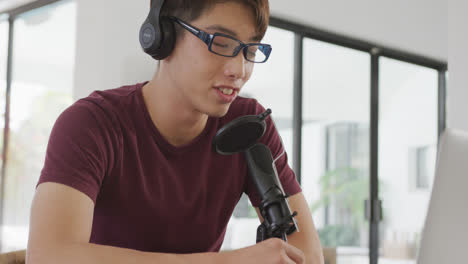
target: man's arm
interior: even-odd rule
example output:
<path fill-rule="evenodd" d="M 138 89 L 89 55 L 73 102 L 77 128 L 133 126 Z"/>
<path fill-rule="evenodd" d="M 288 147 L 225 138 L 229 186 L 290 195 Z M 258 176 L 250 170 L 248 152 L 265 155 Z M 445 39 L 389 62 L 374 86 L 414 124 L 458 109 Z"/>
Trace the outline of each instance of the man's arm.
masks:
<path fill-rule="evenodd" d="M 99 245 L 89 243 L 93 221 L 94 203 L 88 196 L 79 191 L 65 185 L 49 182 L 38 185 L 32 207 L 29 237 L 26 260 L 27 264 L 99 264 L 156 264 L 160 263 L 169 264 L 209 264 L 213 263 L 234 264 L 240 263 L 247 264 L 253 264 L 266 263 L 270 264 L 291 263 L 304 264 L 304 254 L 299 250 L 278 239 L 273 239 L 245 248 L 227 252 L 215 253 L 174 254 L 145 252 L 122 248 Z"/>
<path fill-rule="evenodd" d="M 295 232 L 291 235 L 288 236 L 288 243 L 294 246 L 299 249 L 304 253 L 307 264 L 323 264 L 324 260 L 321 246 L 320 241 L 312 217 L 309 207 L 302 193 L 298 193 L 288 198 L 289 202 L 290 208 L 292 212 L 296 211 L 299 213 L 296 217 L 300 232 Z M 255 207 L 259 218 L 262 223 L 263 219 L 260 213 L 259 208 Z"/>
<path fill-rule="evenodd" d="M 186 254 L 174 254 L 150 253 L 127 249 L 93 244 L 89 243 L 91 231 L 94 207 L 93 201 L 86 195 L 70 187 L 55 183 L 44 183 L 38 186 L 34 199 L 31 211 L 30 231 L 27 252 L 27 264 L 80 264 L 84 263 L 91 264 L 124 264 L 137 263 L 141 264 L 170 263 L 221 263 L 226 260 L 226 255 L 214 253 Z"/>

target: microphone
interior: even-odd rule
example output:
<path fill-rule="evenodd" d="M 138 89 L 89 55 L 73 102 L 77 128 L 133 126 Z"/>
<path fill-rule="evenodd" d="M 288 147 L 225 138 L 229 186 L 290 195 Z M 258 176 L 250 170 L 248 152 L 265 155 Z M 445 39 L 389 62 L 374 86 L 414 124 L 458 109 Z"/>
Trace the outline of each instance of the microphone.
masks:
<path fill-rule="evenodd" d="M 299 230 L 295 218 L 297 212 L 291 213 L 287 199 L 289 196 L 285 194 L 277 174 L 275 165 L 269 148 L 265 145 L 257 142 L 263 135 L 266 129 L 265 119 L 271 114 L 271 110 L 267 109 L 264 113 L 257 115 L 248 115 L 237 118 L 221 128 L 217 133 L 212 143 L 214 150 L 218 153 L 224 155 L 229 155 L 240 152 L 244 152 L 250 176 L 254 183 L 261 198 L 261 203 L 259 207 L 261 215 L 264 220 L 257 230 L 257 243 L 269 238 L 274 237 L 280 238 L 287 242 L 287 236 Z"/>
<path fill-rule="evenodd" d="M 287 200 L 288 195 L 285 195 L 277 174 L 273 158 L 269 149 L 266 145 L 258 143 L 245 151 L 246 160 L 251 177 L 261 197 L 261 203 L 259 208 L 264 221 L 257 229 L 257 243 L 266 239 L 273 237 L 280 238 L 287 242 L 287 236 L 295 232 L 297 228 L 297 224 L 294 217 L 297 215 L 297 211 L 292 214 Z"/>

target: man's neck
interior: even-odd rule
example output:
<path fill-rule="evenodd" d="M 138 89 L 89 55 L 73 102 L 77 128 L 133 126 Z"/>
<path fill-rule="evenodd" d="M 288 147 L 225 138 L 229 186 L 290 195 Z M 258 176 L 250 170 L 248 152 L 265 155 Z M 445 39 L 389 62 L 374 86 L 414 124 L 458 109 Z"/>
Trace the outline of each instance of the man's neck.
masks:
<path fill-rule="evenodd" d="M 208 115 L 194 111 L 182 97 L 177 95 L 178 87 L 174 87 L 174 82 L 162 77 L 165 74 L 156 74 L 152 80 L 143 87 L 143 97 L 153 123 L 164 138 L 173 146 L 182 146 L 188 144 L 204 130 L 208 119 Z"/>

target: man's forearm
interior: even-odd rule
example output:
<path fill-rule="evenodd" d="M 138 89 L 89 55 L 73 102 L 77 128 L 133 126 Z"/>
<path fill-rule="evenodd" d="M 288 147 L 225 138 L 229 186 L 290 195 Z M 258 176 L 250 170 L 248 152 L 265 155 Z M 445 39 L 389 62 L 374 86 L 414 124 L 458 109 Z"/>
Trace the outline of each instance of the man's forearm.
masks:
<path fill-rule="evenodd" d="M 313 234 L 308 234 L 304 231 L 297 233 L 297 232 L 288 238 L 288 243 L 289 243 L 302 250 L 306 258 L 306 264 L 323 264 L 324 262 L 323 254 L 321 245 L 318 236 Z"/>
<path fill-rule="evenodd" d="M 144 252 L 135 250 L 87 243 L 88 244 L 74 244 L 55 246 L 51 246 L 45 247 L 44 245 L 35 248 L 33 247 L 27 249 L 27 264 L 80 264 L 84 263 L 89 264 L 129 264 L 133 263 L 144 264 L 155 264 L 160 263 L 175 264 L 198 263 L 210 264 L 213 263 L 225 263 L 230 254 L 218 253 L 175 254 Z"/>
<path fill-rule="evenodd" d="M 294 195 L 289 198 L 290 205 L 292 211 L 297 211 L 298 215 L 296 218 L 301 232 L 296 232 L 289 236 L 288 237 L 289 243 L 302 250 L 306 258 L 306 264 L 323 264 L 324 262 L 321 244 L 319 238 L 318 233 L 315 227 L 310 210 L 306 201 L 302 193 L 297 193 L 299 194 Z"/>

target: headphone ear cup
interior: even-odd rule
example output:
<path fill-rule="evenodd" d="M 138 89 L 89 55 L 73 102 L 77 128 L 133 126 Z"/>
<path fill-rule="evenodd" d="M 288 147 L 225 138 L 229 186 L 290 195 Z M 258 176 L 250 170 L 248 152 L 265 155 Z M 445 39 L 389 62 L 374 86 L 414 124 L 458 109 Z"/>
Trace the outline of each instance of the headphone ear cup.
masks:
<path fill-rule="evenodd" d="M 161 30 L 160 35 L 161 39 L 159 48 L 155 49 L 150 55 L 155 59 L 157 60 L 161 60 L 169 56 L 173 49 L 174 49 L 176 38 L 176 34 L 174 24 L 169 18 L 165 17 L 163 17 L 160 21 L 160 26 Z"/>
<path fill-rule="evenodd" d="M 156 30 L 157 24 L 156 27 L 151 22 L 153 21 L 146 20 L 140 28 L 139 37 L 140 44 L 142 48 L 146 53 L 150 54 L 152 50 L 154 50 L 158 47 L 159 47 L 160 40 L 160 36 L 158 36 L 160 32 Z"/>

